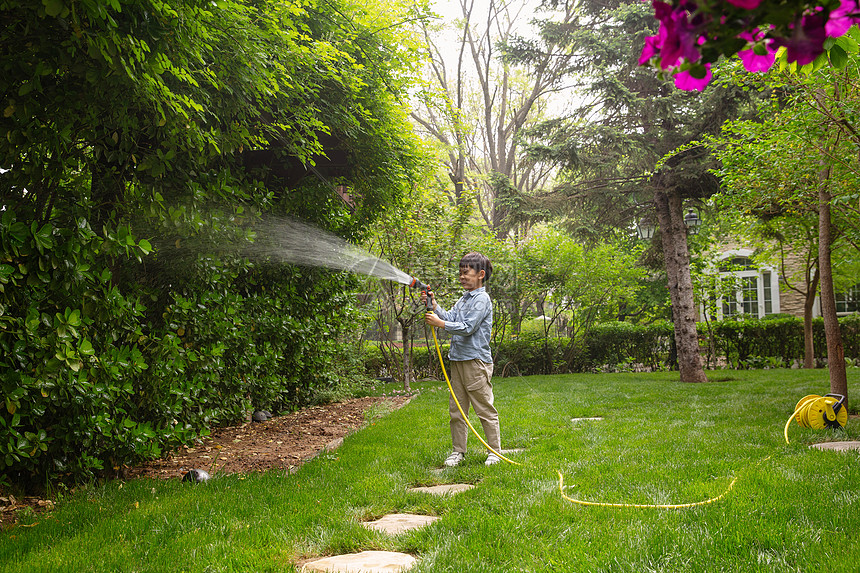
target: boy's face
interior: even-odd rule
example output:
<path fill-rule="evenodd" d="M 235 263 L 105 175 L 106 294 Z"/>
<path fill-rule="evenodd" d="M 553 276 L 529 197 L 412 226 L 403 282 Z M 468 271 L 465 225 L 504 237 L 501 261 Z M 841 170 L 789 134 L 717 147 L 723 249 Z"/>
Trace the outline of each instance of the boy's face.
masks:
<path fill-rule="evenodd" d="M 481 287 L 485 276 L 485 270 L 477 271 L 469 266 L 461 266 L 459 269 L 459 280 L 463 289 L 467 291 L 471 291 Z"/>

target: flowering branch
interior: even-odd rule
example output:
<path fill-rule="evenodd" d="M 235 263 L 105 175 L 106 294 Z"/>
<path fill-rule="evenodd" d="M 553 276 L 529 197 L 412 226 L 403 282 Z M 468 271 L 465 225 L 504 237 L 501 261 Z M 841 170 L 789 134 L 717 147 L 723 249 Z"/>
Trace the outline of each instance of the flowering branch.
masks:
<path fill-rule="evenodd" d="M 729 57 L 737 54 L 748 71 L 767 71 L 773 64 L 779 52 L 784 52 L 787 62 L 802 66 L 813 62 L 824 53 L 826 39 L 842 37 L 854 24 L 860 24 L 860 0 L 725 0 L 652 0 L 655 16 L 660 23 L 658 34 L 647 37 L 639 61 L 640 65 L 650 65 L 674 77 L 676 87 L 683 90 L 702 90 L 711 79 L 711 65 L 721 56 Z"/>

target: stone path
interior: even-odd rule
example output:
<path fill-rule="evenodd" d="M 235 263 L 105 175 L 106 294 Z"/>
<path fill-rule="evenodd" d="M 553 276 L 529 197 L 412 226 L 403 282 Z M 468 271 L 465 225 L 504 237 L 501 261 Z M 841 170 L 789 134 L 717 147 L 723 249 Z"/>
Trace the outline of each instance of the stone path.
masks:
<path fill-rule="evenodd" d="M 429 525 L 441 518 L 433 516 L 410 514 L 388 514 L 375 521 L 362 523 L 366 528 L 386 533 L 390 535 L 396 535 L 414 529 L 420 528 Z"/>
<path fill-rule="evenodd" d="M 409 488 L 408 491 L 415 492 L 421 492 L 439 496 L 449 495 L 459 493 L 473 488 L 474 486 L 470 484 L 445 484 L 441 485 Z"/>
<path fill-rule="evenodd" d="M 842 441 L 840 442 L 827 442 L 814 444 L 809 447 L 822 450 L 837 451 L 842 452 L 850 450 L 860 450 L 860 441 Z"/>
<path fill-rule="evenodd" d="M 402 553 L 383 551 L 365 551 L 360 553 L 323 558 L 306 564 L 301 569 L 302 573 L 309 572 L 377 573 L 400 573 L 411 568 L 418 561 L 413 556 Z"/>
<path fill-rule="evenodd" d="M 328 557 L 307 563 L 301 568 L 302 573 L 320 572 L 343 573 L 401 573 L 409 570 L 417 561 L 413 556 L 402 553 L 382 551 L 363 551 L 365 552 Z M 388 514 L 375 521 L 363 523 L 365 527 L 392 535 L 396 535 L 410 530 L 426 526 L 440 519 L 439 517 L 413 514 Z M 445 484 L 436 486 L 411 488 L 407 491 L 428 493 L 432 495 L 453 495 L 475 487 L 470 484 Z"/>

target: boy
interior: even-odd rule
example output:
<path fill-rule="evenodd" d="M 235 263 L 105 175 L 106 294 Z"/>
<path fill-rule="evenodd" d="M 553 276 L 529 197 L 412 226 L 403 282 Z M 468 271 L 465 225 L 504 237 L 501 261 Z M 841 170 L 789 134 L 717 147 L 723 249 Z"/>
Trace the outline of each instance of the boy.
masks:
<path fill-rule="evenodd" d="M 493 319 L 492 302 L 483 285 L 492 276 L 492 264 L 485 255 L 475 252 L 470 252 L 463 256 L 459 266 L 459 281 L 465 292 L 453 308 L 447 311 L 438 306 L 431 294 L 434 312 L 426 312 L 425 322 L 433 327 L 442 328 L 452 335 L 449 351 L 452 388 L 463 411 L 467 415 L 471 404 L 482 424 L 487 444 L 496 451 L 500 451 L 500 434 L 498 414 L 493 405 L 494 399 L 491 381 L 493 363 L 489 344 Z M 450 467 L 458 465 L 465 457 L 468 433 L 468 427 L 453 398 L 449 398 L 450 424 L 453 450 L 443 464 Z M 500 462 L 500 457 L 491 452 L 485 462 L 486 466 Z M 422 292 L 422 301 L 426 303 L 426 295 Z"/>

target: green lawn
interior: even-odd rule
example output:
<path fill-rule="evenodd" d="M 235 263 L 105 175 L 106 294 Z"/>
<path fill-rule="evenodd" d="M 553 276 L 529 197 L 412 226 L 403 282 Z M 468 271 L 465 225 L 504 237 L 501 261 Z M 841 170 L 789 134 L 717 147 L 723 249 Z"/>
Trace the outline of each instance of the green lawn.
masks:
<path fill-rule="evenodd" d="M 802 429 L 792 422 L 786 446 L 782 430 L 797 401 L 806 394 L 828 392 L 826 371 L 771 370 L 710 372 L 711 382 L 697 385 L 680 384 L 675 373 L 578 375 L 495 379 L 504 448 L 526 448 L 511 457 L 524 464 L 485 467 L 478 440 L 470 438 L 470 454 L 462 467 L 433 474 L 450 449 L 445 383 L 424 383 L 416 400 L 347 438 L 342 447 L 303 466 L 295 476 L 280 472 L 215 478 L 207 484 L 139 480 L 86 489 L 72 496 L 50 515 L 24 519 L 25 525 L 0 534 L 0 571 L 192 571 L 292 571 L 296 559 L 372 549 L 402 551 L 418 556 L 420 572 L 558 571 L 679 572 L 750 571 L 857 572 L 860 562 L 860 452 L 834 453 L 808 449 L 809 443 L 838 439 L 860 439 L 860 421 L 852 418 L 844 431 Z M 359 523 L 396 511 L 442 516 L 434 525 L 393 538 L 364 528 Z M 563 500 L 558 487 L 558 470 L 564 473 L 568 496 L 594 501 L 651 504 L 689 503 L 717 496 L 737 477 L 734 488 L 719 502 L 683 510 L 584 507 Z M 444 499 L 405 491 L 408 487 L 451 482 L 475 483 L 476 489 Z M 849 387 L 860 393 L 860 369 L 849 370 Z M 573 417 L 603 416 L 603 421 L 571 423 Z"/>

